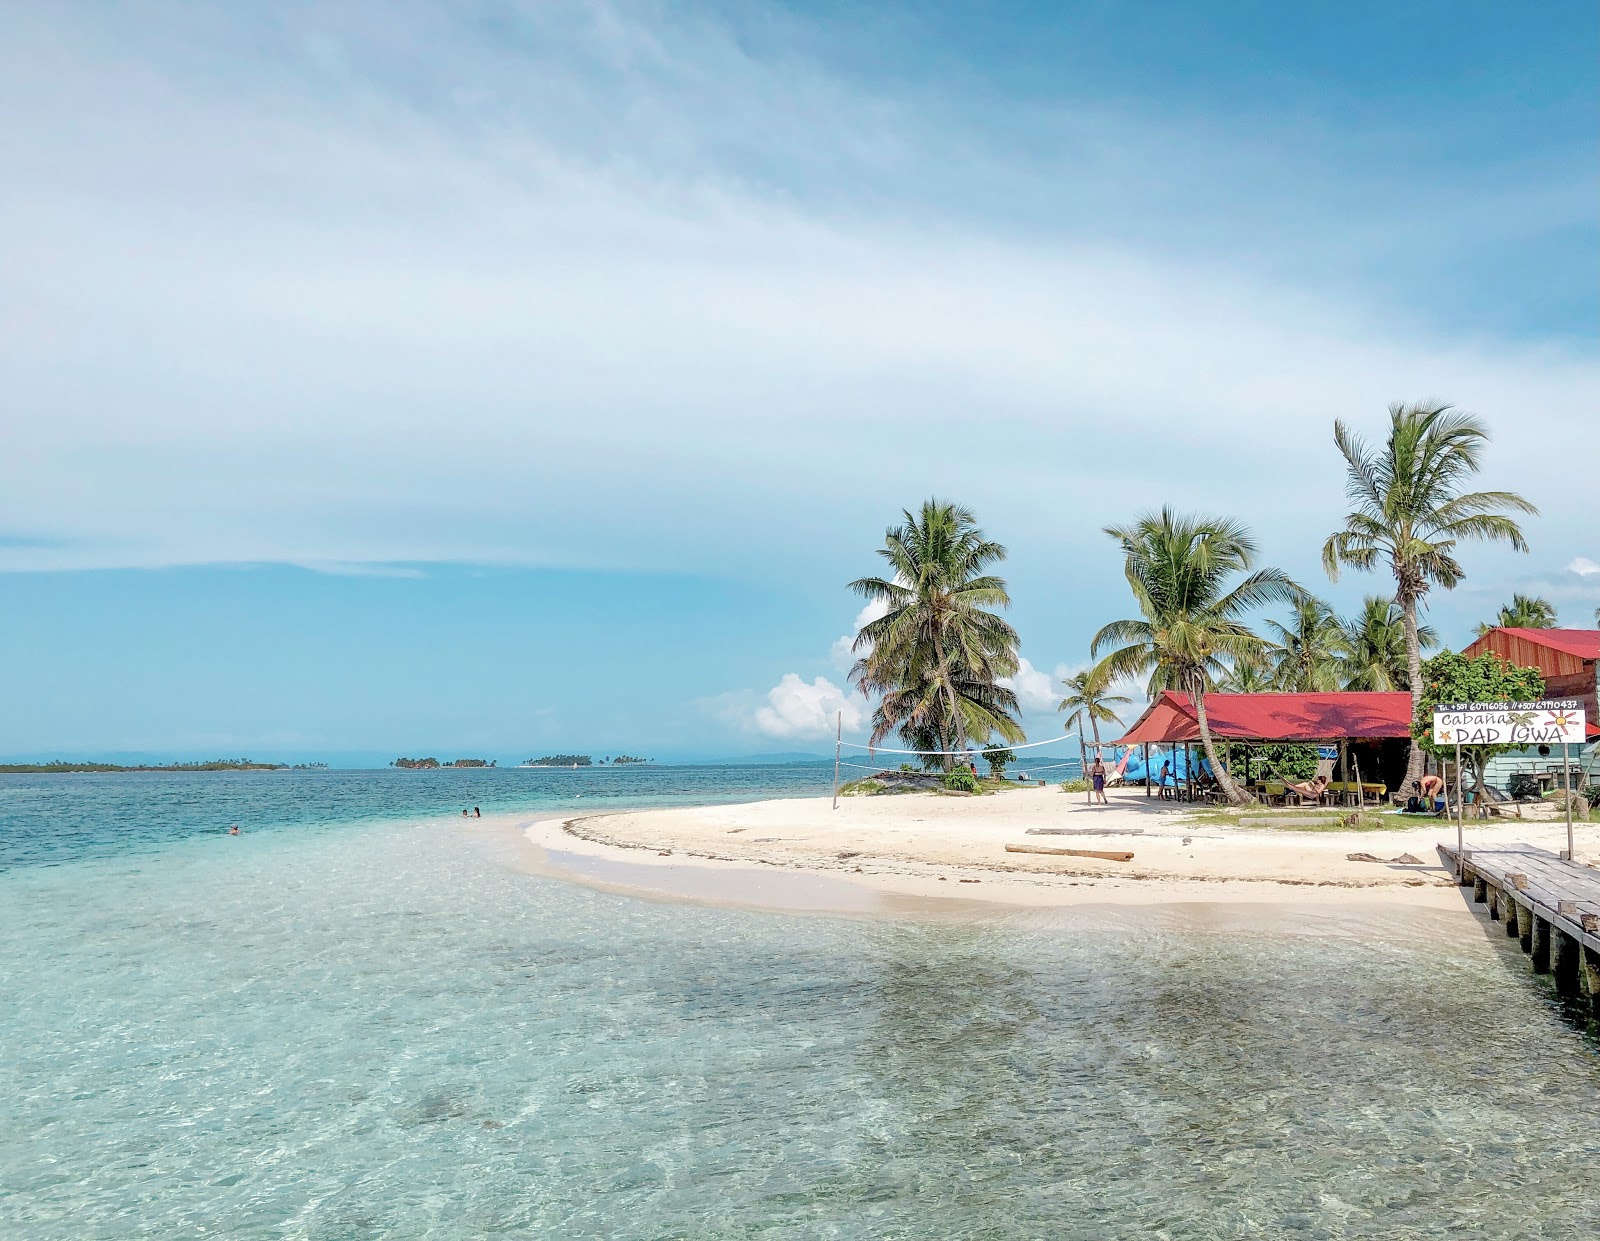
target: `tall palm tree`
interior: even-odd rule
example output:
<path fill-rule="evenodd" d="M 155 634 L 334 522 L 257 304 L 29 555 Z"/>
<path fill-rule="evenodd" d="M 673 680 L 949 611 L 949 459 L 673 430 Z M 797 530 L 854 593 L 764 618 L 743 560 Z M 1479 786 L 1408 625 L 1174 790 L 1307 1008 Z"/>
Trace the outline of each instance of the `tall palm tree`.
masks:
<path fill-rule="evenodd" d="M 1345 652 L 1340 664 L 1344 690 L 1360 692 L 1391 692 L 1409 689 L 1410 685 L 1405 630 L 1401 609 L 1392 599 L 1381 596 L 1367 596 L 1360 611 L 1342 623 Z M 1430 626 L 1417 627 L 1420 650 L 1431 650 L 1439 644 L 1436 633 Z"/>
<path fill-rule="evenodd" d="M 1478 472 L 1489 433 L 1480 419 L 1437 402 L 1390 405 L 1390 431 L 1382 445 L 1372 449 L 1341 420 L 1336 420 L 1334 439 L 1347 464 L 1347 495 L 1353 505 L 1341 529 L 1328 538 L 1323 550 L 1324 568 L 1335 581 L 1343 564 L 1367 571 L 1385 559 L 1393 575 L 1406 638 L 1408 682 L 1416 706 L 1422 689 L 1418 613 L 1428 591 L 1435 585 L 1451 590 L 1465 575 L 1455 553 L 1463 540 L 1505 541 L 1521 552 L 1528 549 L 1522 530 L 1508 512 L 1537 514 L 1536 506 L 1512 492 L 1461 492 L 1465 479 Z M 1405 786 L 1421 776 L 1423 752 L 1415 741 L 1411 742 Z"/>
<path fill-rule="evenodd" d="M 1556 628 L 1558 621 L 1555 607 L 1542 597 L 1531 597 L 1515 592 L 1510 604 L 1501 607 L 1496 619 L 1492 622 L 1479 623 L 1476 630 L 1477 636 L 1482 637 L 1494 628 L 1530 628 L 1537 629 Z"/>
<path fill-rule="evenodd" d="M 1225 672 L 1216 682 L 1217 691 L 1233 694 L 1255 694 L 1273 692 L 1278 688 L 1273 672 L 1265 659 L 1233 659 Z"/>
<path fill-rule="evenodd" d="M 1092 640 L 1091 653 L 1116 645 L 1102 662 L 1112 677 L 1148 675 L 1151 696 L 1166 688 L 1188 692 L 1195 708 L 1202 743 L 1213 773 L 1230 802 L 1241 805 L 1253 799 L 1235 783 L 1219 760 L 1205 707 L 1205 694 L 1227 663 L 1261 659 L 1265 644 L 1240 619 L 1248 612 L 1267 603 L 1296 601 L 1302 592 L 1281 570 L 1255 568 L 1257 546 L 1246 527 L 1230 519 L 1178 515 L 1166 507 L 1158 514 L 1144 514 L 1132 525 L 1105 529 L 1123 548 L 1126 576 L 1142 618 L 1115 621 L 1103 627 Z"/>
<path fill-rule="evenodd" d="M 1091 728 L 1095 747 L 1101 747 L 1099 728 L 1101 722 L 1121 722 L 1113 707 L 1132 704 L 1129 697 L 1111 693 L 1115 679 L 1102 662 L 1063 679 L 1063 688 L 1068 692 L 1056 709 L 1070 712 L 1064 723 L 1065 731 L 1070 733 L 1079 720 L 1087 720 Z"/>
<path fill-rule="evenodd" d="M 1269 655 L 1276 689 L 1287 692 L 1318 692 L 1339 690 L 1341 677 L 1340 662 L 1345 653 L 1345 634 L 1331 607 L 1322 600 L 1306 595 L 1296 602 L 1289 626 L 1270 619 L 1267 624 L 1273 640 Z"/>
<path fill-rule="evenodd" d="M 881 555 L 891 571 L 887 577 L 862 577 L 849 585 L 859 595 L 886 607 L 885 615 L 861 628 L 853 647 L 860 656 L 849 675 L 864 694 L 881 694 L 873 719 L 873 744 L 897 729 L 910 748 L 957 752 L 971 743 L 987 744 L 994 733 L 1013 744 L 1024 739 L 1015 692 L 998 682 L 1018 671 L 1018 638 L 1014 629 L 990 609 L 1010 606 L 1005 580 L 986 571 L 1007 556 L 1003 546 L 986 538 L 969 509 L 930 498 L 916 514 L 904 510 L 904 523 L 887 529 Z M 946 771 L 954 766 L 954 754 L 942 755 Z"/>

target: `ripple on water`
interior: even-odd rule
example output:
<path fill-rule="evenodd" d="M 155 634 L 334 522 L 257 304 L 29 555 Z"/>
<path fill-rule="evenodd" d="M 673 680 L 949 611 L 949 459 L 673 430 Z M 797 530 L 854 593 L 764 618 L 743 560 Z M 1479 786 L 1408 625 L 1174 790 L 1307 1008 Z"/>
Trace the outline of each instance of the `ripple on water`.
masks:
<path fill-rule="evenodd" d="M 1082 922 L 1055 928 L 854 921 L 640 902 L 510 871 L 437 829 L 371 825 L 329 833 L 212 839 L 145 855 L 16 870 L 0 878 L 0 956 L 9 1003 L 0 1013 L 9 1122 L 0 1136 L 0 1224 L 15 1235 L 80 1238 L 208 1232 L 240 1237 L 701 1236 L 1443 1236 L 1469 1226 L 1488 1236 L 1586 1236 L 1600 1229 L 1590 1171 L 1600 1150 L 1595 1053 L 1489 939 L 1411 944 Z"/>

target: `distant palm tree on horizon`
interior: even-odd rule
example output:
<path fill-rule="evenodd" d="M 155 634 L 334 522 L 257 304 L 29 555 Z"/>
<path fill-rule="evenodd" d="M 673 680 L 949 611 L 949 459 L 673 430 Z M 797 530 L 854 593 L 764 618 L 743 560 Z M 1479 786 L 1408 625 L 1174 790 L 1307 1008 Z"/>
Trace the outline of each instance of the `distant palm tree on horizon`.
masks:
<path fill-rule="evenodd" d="M 1215 676 L 1227 670 L 1226 660 L 1250 662 L 1262 658 L 1266 643 L 1244 625 L 1241 616 L 1269 602 L 1297 602 L 1303 593 L 1280 569 L 1255 569 L 1257 547 L 1248 529 L 1234 519 L 1177 515 L 1168 507 L 1145 515 L 1129 526 L 1109 527 L 1104 531 L 1123 547 L 1126 578 L 1143 618 L 1113 621 L 1098 632 L 1091 643 L 1092 655 L 1113 644 L 1121 644 L 1101 661 L 1112 677 L 1148 676 L 1148 692 L 1153 699 L 1163 688 L 1186 692 L 1193 703 L 1202 744 L 1213 773 L 1229 802 L 1238 805 L 1254 800 L 1234 782 L 1218 756 L 1204 701 Z"/>
<path fill-rule="evenodd" d="M 1062 679 L 1062 684 L 1067 694 L 1058 705 L 1057 711 L 1071 711 L 1064 722 L 1064 730 L 1070 734 L 1075 723 L 1085 719 L 1089 722 L 1097 751 L 1101 744 L 1099 723 L 1121 722 L 1112 706 L 1117 705 L 1131 705 L 1132 699 L 1111 692 L 1116 680 L 1102 662 Z"/>
<path fill-rule="evenodd" d="M 1382 445 L 1373 450 L 1340 419 L 1335 422 L 1334 439 L 1347 464 L 1347 495 L 1353 506 L 1342 529 L 1330 536 L 1323 547 L 1323 565 L 1331 580 L 1337 580 L 1343 564 L 1368 571 L 1384 558 L 1396 581 L 1395 601 L 1401 609 L 1406 642 L 1408 681 L 1415 709 L 1421 694 L 1421 650 L 1418 635 L 1418 612 L 1433 585 L 1452 590 L 1466 574 L 1455 555 L 1459 542 L 1467 539 L 1508 542 L 1516 551 L 1528 550 L 1521 528 L 1506 512 L 1537 514 L 1536 507 L 1515 493 L 1500 491 L 1461 493 L 1461 483 L 1480 470 L 1482 451 L 1490 437 L 1484 422 L 1469 413 L 1452 413 L 1449 404 L 1427 401 L 1414 404 L 1391 403 L 1389 432 Z M 1406 786 L 1420 777 L 1424 753 L 1413 739 L 1408 759 Z"/>
<path fill-rule="evenodd" d="M 851 681 L 865 694 L 880 693 L 870 740 L 875 744 L 897 729 L 911 750 L 939 750 L 943 768 L 952 769 L 956 752 L 972 744 L 987 746 L 993 734 L 1013 743 L 1024 740 L 1016 694 L 998 681 L 1018 672 L 1018 638 L 1014 629 L 990 609 L 1010 606 L 1005 580 L 987 571 L 1006 558 L 1006 548 L 983 535 L 970 508 L 930 498 L 916 514 L 903 510 L 904 523 L 888 528 L 880 555 L 892 570 L 887 577 L 863 577 L 849 584 L 855 593 L 886 608 L 884 615 L 862 627 L 851 649 L 861 654 L 850 672 Z"/>
<path fill-rule="evenodd" d="M 1555 628 L 1558 624 L 1556 608 L 1550 602 L 1541 597 L 1514 593 L 1511 603 L 1501 607 L 1494 622 L 1481 622 L 1475 632 L 1480 639 L 1494 628 L 1527 628 L 1538 629 Z"/>

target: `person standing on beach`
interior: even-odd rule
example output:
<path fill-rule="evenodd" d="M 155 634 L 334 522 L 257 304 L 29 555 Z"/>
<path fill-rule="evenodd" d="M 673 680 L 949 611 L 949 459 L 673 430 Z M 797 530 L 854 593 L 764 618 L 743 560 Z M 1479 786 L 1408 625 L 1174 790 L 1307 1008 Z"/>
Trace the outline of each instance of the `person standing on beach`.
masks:
<path fill-rule="evenodd" d="M 1108 805 L 1105 795 L 1106 768 L 1098 752 L 1090 769 L 1090 773 L 1093 793 L 1099 804 Z"/>

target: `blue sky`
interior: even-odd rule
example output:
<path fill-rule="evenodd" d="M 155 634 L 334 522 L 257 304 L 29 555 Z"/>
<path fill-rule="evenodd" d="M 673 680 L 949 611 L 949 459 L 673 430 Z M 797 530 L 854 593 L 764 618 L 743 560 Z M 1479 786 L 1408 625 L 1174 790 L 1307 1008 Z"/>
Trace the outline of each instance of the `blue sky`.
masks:
<path fill-rule="evenodd" d="M 475 5 L 9 5 L 0 15 L 0 150 L 10 174 L 0 213 L 0 614 L 0 754 L 462 752 L 518 757 L 550 747 L 688 755 L 813 749 L 844 680 L 835 647 L 857 616 L 843 583 L 870 570 L 884 526 L 930 493 L 963 499 L 1007 546 L 1032 737 L 1053 731 L 1051 675 L 1084 663 L 1093 630 L 1128 607 L 1104 526 L 1161 503 L 1236 515 L 1256 527 L 1267 559 L 1322 587 L 1316 552 L 1343 510 L 1333 418 L 1377 430 L 1388 401 L 1438 395 L 1481 413 L 1498 434 L 1485 481 L 1535 498 L 1531 556 L 1471 549 L 1465 586 L 1434 601 L 1432 621 L 1457 643 L 1514 589 L 1538 589 L 1581 624 L 1600 602 L 1591 496 L 1569 465 L 1593 452 L 1600 257 L 1594 141 L 1600 20 L 1589 4 Z M 1326 595 L 1345 608 L 1382 581 L 1348 577 Z"/>

